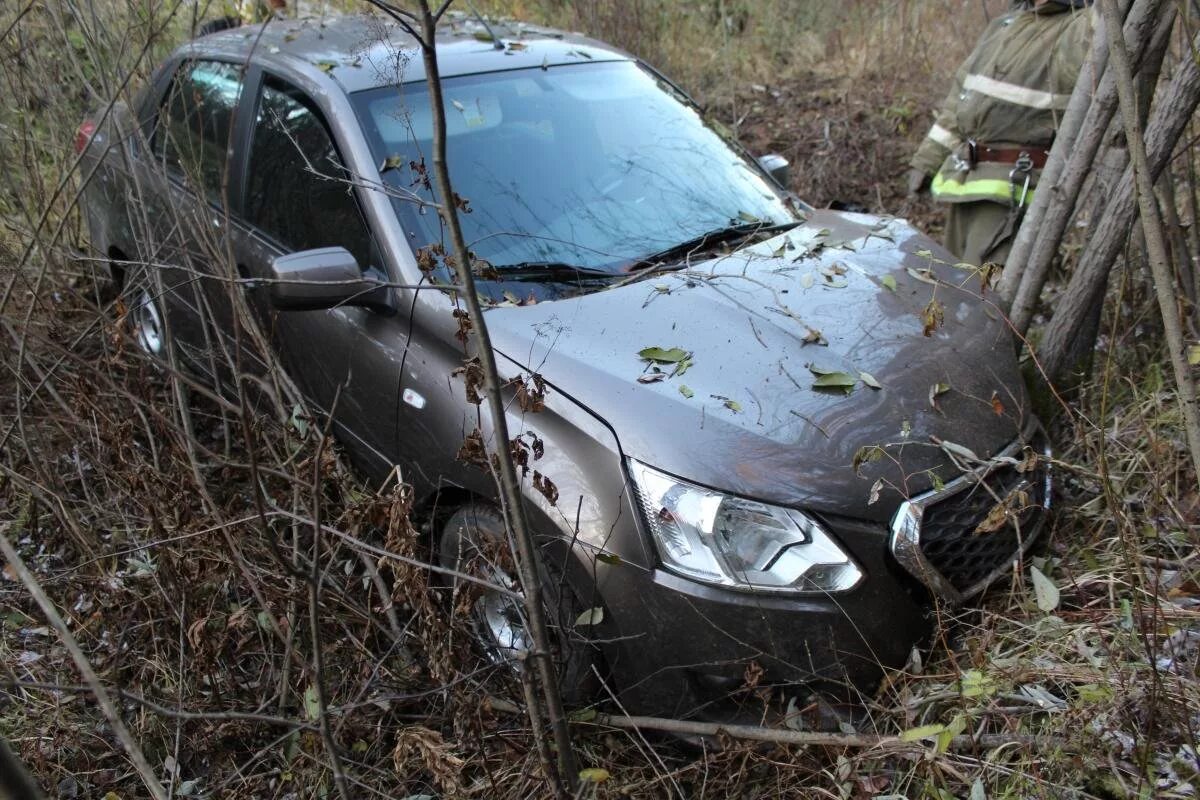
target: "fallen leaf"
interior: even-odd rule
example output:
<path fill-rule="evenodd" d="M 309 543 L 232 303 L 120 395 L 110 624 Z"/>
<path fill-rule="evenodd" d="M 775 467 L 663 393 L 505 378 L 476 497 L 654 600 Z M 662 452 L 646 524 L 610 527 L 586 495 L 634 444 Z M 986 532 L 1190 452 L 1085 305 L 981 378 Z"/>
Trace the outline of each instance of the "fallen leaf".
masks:
<path fill-rule="evenodd" d="M 912 742 L 934 737 L 946 730 L 946 726 L 939 724 L 929 724 L 909 729 L 904 731 L 899 734 L 899 740 L 903 742 Z"/>
<path fill-rule="evenodd" d="M 313 62 L 316 67 L 322 71 L 328 73 L 337 66 L 337 63 L 333 61 L 324 60 L 321 60 Z"/>
<path fill-rule="evenodd" d="M 935 275 L 928 269 L 916 269 L 909 267 L 905 269 L 910 276 L 921 282 L 936 286 L 938 282 Z"/>
<path fill-rule="evenodd" d="M 940 410 L 937 400 L 941 395 L 949 391 L 952 387 L 947 383 L 936 383 L 930 387 L 928 398 L 930 406 L 936 410 Z"/>
<path fill-rule="evenodd" d="M 686 351 L 678 347 L 666 349 L 656 346 L 644 348 L 638 352 L 638 356 L 644 360 L 661 363 L 669 363 L 674 364 L 689 358 L 690 354 Z"/>
<path fill-rule="evenodd" d="M 998 416 L 1004 415 L 1005 408 L 999 397 L 998 392 L 994 391 L 990 401 L 994 413 Z"/>
<path fill-rule="evenodd" d="M 741 413 L 742 409 L 741 405 L 737 401 L 727 398 L 725 398 L 723 402 L 724 406 L 735 413 Z"/>
<path fill-rule="evenodd" d="M 895 292 L 897 291 L 897 283 L 894 277 L 890 275 L 885 275 L 879 280 L 882 286 L 890 291 Z"/>
<path fill-rule="evenodd" d="M 876 379 L 869 373 L 860 371 L 859 376 L 863 383 L 869 387 L 875 389 L 882 389 L 882 387 Z"/>
<path fill-rule="evenodd" d="M 871 487 L 867 505 L 872 505 L 879 500 L 882 489 L 884 485 L 882 479 L 877 479 L 875 483 Z"/>
<path fill-rule="evenodd" d="M 1195 365 L 1200 364 L 1200 344 L 1189 346 L 1187 350 L 1187 361 L 1189 365 Z"/>
<path fill-rule="evenodd" d="M 600 768 L 587 768 L 579 771 L 579 780 L 583 783 L 601 783 L 610 779 L 610 774 L 606 769 Z"/>
<path fill-rule="evenodd" d="M 680 394 L 689 399 L 693 397 L 694 393 L 692 389 L 685 385 L 680 384 L 679 389 Z"/>
<path fill-rule="evenodd" d="M 604 618 L 604 612 L 602 607 L 593 607 L 581 613 L 577 618 L 575 622 L 575 626 L 593 626 L 602 622 Z"/>
<path fill-rule="evenodd" d="M 601 552 L 596 554 L 596 559 L 600 562 L 614 566 L 619 565 L 623 563 L 621 557 L 613 553 Z"/>
<path fill-rule="evenodd" d="M 1035 566 L 1031 565 L 1030 570 L 1037 606 L 1042 611 L 1047 614 L 1053 611 L 1058 607 L 1060 596 L 1057 586 L 1043 573 Z"/>
<path fill-rule="evenodd" d="M 834 372 L 826 374 L 821 374 L 814 381 L 812 385 L 814 389 L 832 389 L 840 390 L 847 394 L 851 393 L 857 380 L 854 376 L 844 372 Z"/>
<path fill-rule="evenodd" d="M 405 160 L 399 155 L 389 155 L 381 164 L 379 170 L 382 173 L 392 169 L 398 168 L 402 166 Z"/>
<path fill-rule="evenodd" d="M 800 282 L 803 289 L 807 289 L 812 287 L 814 282 L 813 276 L 811 272 L 810 272 L 803 275 Z"/>
<path fill-rule="evenodd" d="M 318 719 L 320 715 L 320 707 L 317 692 L 315 685 L 310 684 L 306 689 L 304 695 L 303 700 L 306 716 L 310 721 L 314 721 Z"/>
<path fill-rule="evenodd" d="M 667 377 L 666 373 L 660 372 L 651 372 L 653 373 L 644 374 L 638 377 L 637 381 L 642 384 L 648 384 L 660 382 Z"/>

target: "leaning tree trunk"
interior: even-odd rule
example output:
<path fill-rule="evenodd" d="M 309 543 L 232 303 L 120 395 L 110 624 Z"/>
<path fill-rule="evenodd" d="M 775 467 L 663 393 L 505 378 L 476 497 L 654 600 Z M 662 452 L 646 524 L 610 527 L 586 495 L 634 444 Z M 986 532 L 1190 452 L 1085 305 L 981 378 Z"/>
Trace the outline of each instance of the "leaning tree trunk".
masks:
<path fill-rule="evenodd" d="M 1041 365 L 1047 379 L 1056 382 L 1066 377 L 1091 350 L 1095 337 L 1081 335 L 1087 317 L 1103 300 L 1111 267 L 1126 244 L 1137 210 L 1133 168 L 1125 168 L 1122 179 L 1100 217 L 1092 227 L 1091 234 L 1070 281 L 1045 331 L 1040 356 Z M 1194 58 L 1183 58 L 1169 85 L 1156 104 L 1146 129 L 1147 169 L 1152 181 L 1157 181 L 1200 100 L 1200 66 Z M 1200 34 L 1191 44 L 1200 49 Z"/>
<path fill-rule="evenodd" d="M 1155 179 L 1151 177 L 1139 117 L 1134 80 L 1128 57 L 1118 37 L 1111 42 L 1113 66 L 1118 87 L 1122 114 L 1135 180 L 1135 187 L 1155 290 L 1163 320 L 1169 354 L 1176 380 L 1178 397 L 1184 420 L 1186 435 L 1192 458 L 1195 476 L 1200 476 L 1200 408 L 1197 401 L 1197 389 L 1187 357 L 1175 293 L 1176 284 L 1167 253 L 1162 218 L 1157 205 L 1154 187 Z M 1117 12 L 1116 0 L 1100 0 L 1106 21 L 1115 24 Z"/>
<path fill-rule="evenodd" d="M 1027 331 L 1039 297 L 1086 180 L 1090 176 L 1117 108 L 1117 92 L 1112 74 L 1106 71 L 1098 86 L 1076 136 L 1068 143 L 1056 142 L 1054 153 L 1069 149 L 1069 154 L 1061 153 L 1061 174 L 1043 174 L 1030 211 L 1018 232 L 1018 238 L 1007 260 L 1010 265 L 1018 265 L 1020 272 L 999 288 L 1005 299 L 1011 298 L 1010 318 L 1013 326 L 1022 335 Z M 1161 14 L 1165 0 L 1138 0 L 1131 10 L 1123 30 L 1127 50 L 1140 55 L 1152 49 L 1152 41 L 1161 37 L 1165 43 L 1174 21 L 1174 7 Z M 1089 96 L 1091 87 L 1077 86 L 1070 103 L 1074 106 L 1082 87 Z M 1103 46 L 1104 57 L 1108 58 L 1108 47 Z M 1085 70 L 1080 79 L 1090 78 Z"/>

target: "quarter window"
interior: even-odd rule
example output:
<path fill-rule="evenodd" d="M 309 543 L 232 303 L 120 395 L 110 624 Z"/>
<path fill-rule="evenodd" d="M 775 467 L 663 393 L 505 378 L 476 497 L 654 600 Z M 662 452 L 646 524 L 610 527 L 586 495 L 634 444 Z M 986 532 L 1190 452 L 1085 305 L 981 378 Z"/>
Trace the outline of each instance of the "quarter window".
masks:
<path fill-rule="evenodd" d="M 228 162 L 229 145 L 234 123 L 235 112 L 242 90 L 241 66 L 235 64 L 207 61 L 192 61 L 184 64 L 177 74 L 162 104 L 158 127 L 152 139 L 154 155 L 171 170 L 182 175 L 215 202 L 221 201 Z"/>
<path fill-rule="evenodd" d="M 288 249 L 296 251 L 333 246 L 344 246 L 364 268 L 370 264 L 370 236 L 350 182 L 350 173 L 343 167 L 335 145 L 321 115 L 304 93 L 273 78 L 267 78 L 260 97 L 250 154 L 246 192 L 245 213 L 247 221 Z"/>

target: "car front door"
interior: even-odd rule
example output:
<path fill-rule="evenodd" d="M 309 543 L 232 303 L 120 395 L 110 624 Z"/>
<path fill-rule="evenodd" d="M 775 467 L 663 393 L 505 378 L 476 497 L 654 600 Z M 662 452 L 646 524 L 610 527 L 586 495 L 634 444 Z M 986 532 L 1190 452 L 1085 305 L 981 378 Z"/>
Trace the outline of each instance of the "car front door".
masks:
<path fill-rule="evenodd" d="M 281 254 L 340 245 L 353 255 L 367 276 L 387 281 L 382 257 L 357 195 L 362 189 L 351 181 L 337 143 L 318 105 L 305 91 L 269 73 L 263 74 L 256 100 L 245 165 L 245 189 L 233 242 L 239 270 L 249 278 L 270 279 L 272 260 Z M 247 295 L 271 339 L 282 354 L 288 370 L 318 414 L 331 418 L 337 433 L 359 463 L 378 476 L 391 468 L 394 458 L 396 400 L 408 335 L 407 309 L 346 306 L 310 311 L 278 311 L 269 307 L 264 287 Z"/>

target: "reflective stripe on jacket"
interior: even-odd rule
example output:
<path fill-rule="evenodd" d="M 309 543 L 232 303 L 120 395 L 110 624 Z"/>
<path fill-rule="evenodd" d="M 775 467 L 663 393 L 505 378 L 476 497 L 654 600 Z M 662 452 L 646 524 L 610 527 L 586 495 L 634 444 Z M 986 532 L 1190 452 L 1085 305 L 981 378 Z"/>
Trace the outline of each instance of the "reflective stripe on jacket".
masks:
<path fill-rule="evenodd" d="M 1050 11 L 1062 7 L 1051 5 L 1040 10 L 1018 9 L 991 21 L 972 53 L 961 66 L 929 132 L 910 164 L 933 178 L 930 191 L 937 200 L 954 203 L 987 200 L 1010 203 L 1014 190 L 1008 178 L 1013 164 L 969 163 L 968 140 L 1010 148 L 1049 148 L 1090 47 L 1096 16 L 1094 9 Z M 1024 193 L 1028 204 L 1040 171 L 1030 172 L 1029 190 Z M 1017 175 L 1015 187 L 1018 201 L 1025 188 L 1024 175 Z"/>

